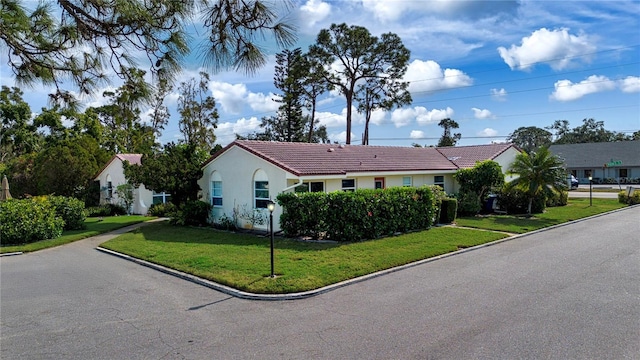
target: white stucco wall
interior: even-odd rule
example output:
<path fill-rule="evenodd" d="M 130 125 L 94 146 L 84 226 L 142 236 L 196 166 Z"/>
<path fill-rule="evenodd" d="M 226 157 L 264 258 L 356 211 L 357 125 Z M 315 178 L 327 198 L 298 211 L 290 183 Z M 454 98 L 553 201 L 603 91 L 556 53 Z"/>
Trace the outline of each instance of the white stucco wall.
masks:
<path fill-rule="evenodd" d="M 116 194 L 116 190 L 118 186 L 126 183 L 126 179 L 124 173 L 122 161 L 116 157 L 109 163 L 101 173 L 97 176 L 95 180 L 99 180 L 100 186 L 100 203 L 103 204 L 107 203 L 120 204 L 120 200 Z M 134 190 L 134 202 L 132 208 L 132 213 L 145 215 L 148 212 L 149 208 L 153 202 L 153 192 L 145 188 L 143 184 L 140 187 Z M 113 196 L 109 201 L 107 198 L 107 188 L 108 178 L 111 181 L 113 190 Z"/>
<path fill-rule="evenodd" d="M 510 182 L 518 176 L 507 175 L 507 172 L 510 166 L 514 161 L 516 157 L 520 152 L 515 149 L 516 148 L 511 147 L 501 154 L 493 160 L 499 163 L 502 168 L 502 170 L 505 175 L 505 182 Z"/>

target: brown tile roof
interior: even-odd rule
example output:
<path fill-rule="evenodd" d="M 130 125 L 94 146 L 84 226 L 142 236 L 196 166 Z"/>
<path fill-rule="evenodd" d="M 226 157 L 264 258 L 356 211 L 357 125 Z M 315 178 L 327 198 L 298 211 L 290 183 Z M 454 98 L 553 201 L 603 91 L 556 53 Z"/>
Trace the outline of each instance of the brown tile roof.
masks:
<path fill-rule="evenodd" d="M 357 172 L 395 172 L 441 170 L 457 170 L 456 166 L 434 148 L 348 145 L 329 144 L 277 142 L 242 140 L 236 140 L 219 152 L 211 157 L 203 166 L 212 161 L 233 146 L 241 148 L 297 176 L 312 175 L 334 175 Z"/>
<path fill-rule="evenodd" d="M 477 161 L 492 160 L 513 146 L 516 150 L 518 148 L 510 143 L 501 143 L 499 144 L 491 144 L 467 146 L 442 147 L 436 148 L 439 152 L 456 165 L 461 168 L 471 168 L 475 165 Z"/>

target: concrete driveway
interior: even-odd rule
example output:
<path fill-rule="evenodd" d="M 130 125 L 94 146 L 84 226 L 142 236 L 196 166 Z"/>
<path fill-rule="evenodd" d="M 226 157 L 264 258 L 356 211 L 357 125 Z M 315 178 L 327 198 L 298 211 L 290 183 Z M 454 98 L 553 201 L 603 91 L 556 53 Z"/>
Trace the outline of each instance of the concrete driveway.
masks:
<path fill-rule="evenodd" d="M 538 359 L 638 359 L 640 346 L 640 206 L 632 208 L 403 270 L 303 300 L 274 302 L 242 300 L 212 290 L 94 250 L 102 239 L 87 240 L 35 253 L 0 259 L 0 358 L 5 359 Z"/>

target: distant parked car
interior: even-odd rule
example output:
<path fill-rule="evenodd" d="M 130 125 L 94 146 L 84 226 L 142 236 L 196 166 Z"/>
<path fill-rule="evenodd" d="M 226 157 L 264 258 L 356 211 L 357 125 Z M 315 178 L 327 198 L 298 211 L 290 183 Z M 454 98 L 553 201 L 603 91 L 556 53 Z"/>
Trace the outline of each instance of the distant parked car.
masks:
<path fill-rule="evenodd" d="M 571 176 L 571 180 L 570 178 L 571 184 L 571 189 L 577 189 L 579 185 L 579 181 L 572 175 Z"/>

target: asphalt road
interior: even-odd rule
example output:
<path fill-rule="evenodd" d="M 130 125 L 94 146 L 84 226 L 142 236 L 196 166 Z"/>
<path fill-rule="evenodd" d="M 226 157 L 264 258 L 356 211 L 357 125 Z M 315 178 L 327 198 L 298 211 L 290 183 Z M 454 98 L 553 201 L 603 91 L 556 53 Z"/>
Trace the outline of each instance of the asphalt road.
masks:
<path fill-rule="evenodd" d="M 372 279 L 303 300 L 273 302 L 242 300 L 215 291 L 94 250 L 103 239 L 87 240 L 31 254 L 0 258 L 0 359 L 485 359 L 639 359 L 640 353 L 640 206 L 439 260 Z"/>

